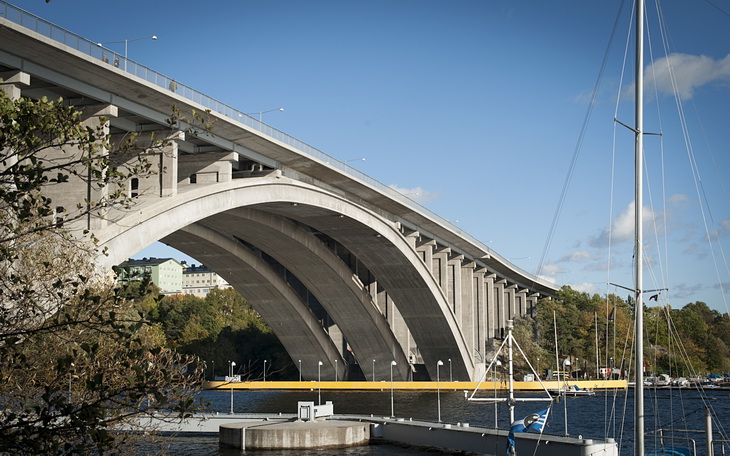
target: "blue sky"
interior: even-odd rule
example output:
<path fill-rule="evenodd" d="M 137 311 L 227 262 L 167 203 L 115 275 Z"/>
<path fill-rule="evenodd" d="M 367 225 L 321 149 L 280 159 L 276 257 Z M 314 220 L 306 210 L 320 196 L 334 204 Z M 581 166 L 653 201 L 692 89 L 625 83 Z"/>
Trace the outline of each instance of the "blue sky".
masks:
<path fill-rule="evenodd" d="M 542 272 L 547 278 L 589 293 L 624 292 L 605 285 L 609 281 L 631 286 L 631 221 L 626 215 L 633 202 L 633 135 L 613 122 L 617 97 L 622 101 L 617 117 L 626 123 L 633 123 L 631 99 L 618 93 L 630 90 L 631 69 L 620 84 L 630 5 L 624 7 L 599 89 L 593 90 L 619 7 L 618 2 L 563 0 L 551 1 L 367 1 L 329 0 L 256 2 L 235 0 L 210 2 L 173 1 L 25 0 L 14 4 L 94 41 L 117 41 L 155 34 L 159 39 L 130 42 L 128 57 L 248 113 L 284 107 L 284 111 L 262 114 L 265 122 L 353 166 L 377 180 L 402 190 L 529 272 L 536 273 L 588 108 L 593 106 Z M 730 166 L 730 4 L 725 0 L 685 2 L 674 0 L 663 5 L 670 55 L 690 138 L 683 137 L 675 102 L 669 91 L 655 14 L 649 12 L 657 90 L 648 87 L 646 130 L 659 131 L 655 105 L 661 108 L 663 138 L 646 137 L 648 175 L 646 239 L 647 288 L 669 288 L 659 303 L 679 307 L 698 299 L 723 312 L 729 312 L 730 201 L 726 176 Z M 139 255 L 167 256 L 168 252 L 152 247 Z M 694 164 L 702 185 L 696 185 L 690 163 Z M 612 233 L 609 274 L 608 227 Z"/>

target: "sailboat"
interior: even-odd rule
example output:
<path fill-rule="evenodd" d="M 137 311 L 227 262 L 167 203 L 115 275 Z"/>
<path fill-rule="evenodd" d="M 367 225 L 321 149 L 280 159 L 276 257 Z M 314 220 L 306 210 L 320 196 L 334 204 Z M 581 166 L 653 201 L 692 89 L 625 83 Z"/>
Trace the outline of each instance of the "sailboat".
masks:
<path fill-rule="evenodd" d="M 643 195 L 644 150 L 643 137 L 648 134 L 644 129 L 644 42 L 645 4 L 644 0 L 636 0 L 635 5 L 634 26 L 635 40 L 634 121 L 632 127 L 617 121 L 632 131 L 634 135 L 634 244 L 633 279 L 634 283 L 632 287 L 623 287 L 631 292 L 634 302 L 634 330 L 635 338 L 633 360 L 634 381 L 633 398 L 634 413 L 633 426 L 633 454 L 640 456 L 649 456 L 689 454 L 683 449 L 671 448 L 670 440 L 660 439 L 659 449 L 647 450 L 645 416 L 644 359 L 644 298 L 645 293 L 655 293 L 660 290 L 644 289 L 643 213 L 644 201 Z M 508 404 L 511 423 L 515 423 L 514 404 L 520 400 L 513 395 L 512 382 L 512 352 L 511 329 L 505 341 L 509 348 L 509 395 L 502 400 Z M 559 454 L 550 449 L 554 437 L 541 434 L 540 439 L 549 444 L 534 446 L 527 451 L 535 455 Z M 707 428 L 705 432 L 707 449 L 705 454 L 712 455 L 713 451 L 711 418 L 706 419 Z M 606 445 L 600 454 L 618 454 L 618 447 Z M 479 384 L 468 400 L 490 401 L 488 398 L 476 398 Z M 492 363 L 498 358 L 496 354 Z"/>

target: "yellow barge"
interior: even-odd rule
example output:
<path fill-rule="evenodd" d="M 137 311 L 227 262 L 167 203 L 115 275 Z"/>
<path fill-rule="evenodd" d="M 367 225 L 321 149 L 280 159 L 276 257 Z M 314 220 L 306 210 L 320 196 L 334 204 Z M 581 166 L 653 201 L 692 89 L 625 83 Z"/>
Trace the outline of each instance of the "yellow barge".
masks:
<path fill-rule="evenodd" d="M 372 391 L 391 390 L 391 381 L 370 382 L 366 381 L 314 381 L 264 381 L 246 382 L 207 381 L 204 385 L 205 389 L 244 390 L 313 390 Z M 453 390 L 461 390 L 474 391 L 478 384 L 477 382 L 458 382 L 444 381 L 440 382 L 426 381 L 393 381 L 392 390 L 408 390 L 435 391 L 439 388 L 444 391 Z M 581 389 L 589 389 L 594 391 L 624 389 L 628 386 L 626 380 L 572 380 L 566 383 L 571 387 L 576 386 Z M 539 382 L 514 381 L 513 386 L 515 391 L 541 391 L 543 388 Z M 479 386 L 480 391 L 506 391 L 509 387 L 507 382 L 500 382 L 484 381 Z M 562 381 L 544 381 L 544 386 L 549 390 L 558 390 L 566 384 Z"/>

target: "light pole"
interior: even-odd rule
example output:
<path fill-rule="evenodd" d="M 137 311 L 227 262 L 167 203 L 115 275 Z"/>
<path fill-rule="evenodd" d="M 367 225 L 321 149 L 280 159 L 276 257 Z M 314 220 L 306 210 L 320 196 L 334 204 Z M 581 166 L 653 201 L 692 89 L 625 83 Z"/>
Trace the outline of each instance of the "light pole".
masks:
<path fill-rule="evenodd" d="M 298 360 L 299 366 L 299 382 L 303 381 L 302 380 L 302 376 L 301 363 L 301 359 Z"/>
<path fill-rule="evenodd" d="M 283 112 L 284 110 L 284 108 L 283 107 L 279 108 L 256 112 L 248 114 L 249 115 L 251 116 L 258 113 L 259 121 L 262 122 L 262 116 L 265 112 L 266 113 L 277 111 Z"/>
<path fill-rule="evenodd" d="M 265 383 L 266 379 L 266 372 L 267 360 L 264 360 L 263 365 L 263 380 Z"/>
<path fill-rule="evenodd" d="M 338 361 L 339 360 L 335 359 L 335 380 L 337 383 L 338 379 Z"/>
<path fill-rule="evenodd" d="M 395 360 L 393 360 L 390 365 L 390 374 L 391 394 L 391 417 L 394 417 L 394 408 L 393 389 L 393 366 L 396 366 L 397 364 Z"/>
<path fill-rule="evenodd" d="M 452 362 L 450 358 L 448 359 L 449 365 L 449 374 L 450 382 L 453 382 L 452 369 Z"/>
<path fill-rule="evenodd" d="M 215 361 L 213 360 L 211 360 L 212 364 L 212 381 L 215 381 Z"/>
<path fill-rule="evenodd" d="M 441 422 L 441 416 L 440 397 L 440 375 L 439 370 L 440 366 L 443 366 L 443 362 L 440 360 L 438 360 L 437 365 L 437 392 L 438 422 Z"/>
<path fill-rule="evenodd" d="M 233 394 L 233 369 L 236 364 L 234 361 L 229 361 L 229 370 L 230 374 L 229 376 L 229 380 L 231 384 L 230 407 L 230 414 L 233 414 L 234 409 Z"/>
<path fill-rule="evenodd" d="M 376 381 L 375 374 L 375 364 L 376 360 L 374 358 L 372 361 L 372 373 L 373 371 L 372 377 L 372 381 L 374 382 Z"/>
<path fill-rule="evenodd" d="M 127 71 L 128 42 L 137 41 L 147 39 L 157 40 L 157 35 L 152 35 L 150 36 L 146 36 L 138 38 L 130 39 L 126 39 L 122 41 L 115 41 L 101 42 L 97 43 L 97 46 L 102 47 L 103 44 L 116 43 L 124 43 L 124 71 Z"/>
<path fill-rule="evenodd" d="M 538 378 L 540 378 L 540 359 L 541 358 L 537 357 L 537 370 Z"/>
<path fill-rule="evenodd" d="M 323 365 L 322 361 L 319 361 L 318 364 L 318 405 L 321 405 L 321 366 Z"/>

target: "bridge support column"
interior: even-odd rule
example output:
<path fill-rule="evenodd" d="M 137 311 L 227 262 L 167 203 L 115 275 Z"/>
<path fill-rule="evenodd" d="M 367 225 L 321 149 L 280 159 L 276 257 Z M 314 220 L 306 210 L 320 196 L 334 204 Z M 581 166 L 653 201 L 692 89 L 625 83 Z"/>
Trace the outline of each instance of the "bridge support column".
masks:
<path fill-rule="evenodd" d="M 484 280 L 484 289 L 486 316 L 485 339 L 489 340 L 496 337 L 497 317 L 496 307 L 497 303 L 495 297 L 495 280 L 496 276 L 495 274 L 485 273 Z"/>
<path fill-rule="evenodd" d="M 6 93 L 12 101 L 20 98 L 22 88 L 30 85 L 30 74 L 20 71 L 9 71 L 7 72 L 0 72 L 0 90 Z"/>
<path fill-rule="evenodd" d="M 515 317 L 519 316 L 519 317 L 523 316 L 527 314 L 527 295 L 528 289 L 518 289 L 515 294 L 515 298 L 516 306 L 515 304 L 516 313 Z"/>
<path fill-rule="evenodd" d="M 515 295 L 517 287 L 516 285 L 509 285 L 511 286 L 506 286 L 504 290 L 507 310 L 506 315 L 507 320 L 513 320 L 516 315 L 516 304 Z"/>
<path fill-rule="evenodd" d="M 22 88 L 30 84 L 30 74 L 19 71 L 15 71 L 11 72 L 4 72 L 0 73 L 0 90 L 6 93 L 10 99 L 14 101 L 20 99 Z M 0 170 L 4 170 L 15 165 L 17 162 L 17 157 L 13 153 L 5 163 L 0 163 Z"/>
<path fill-rule="evenodd" d="M 505 337 L 505 330 L 507 317 L 506 317 L 505 294 L 505 290 L 506 280 L 495 281 L 495 303 L 496 315 L 495 338 L 502 339 Z"/>
<path fill-rule="evenodd" d="M 475 360 L 475 348 L 478 348 L 476 337 L 478 331 L 474 328 L 478 324 L 477 317 L 478 313 L 477 308 L 478 303 L 474 283 L 474 271 L 476 264 L 474 261 L 461 265 L 460 274 L 461 289 L 459 311 L 460 309 L 460 324 L 462 328 L 463 336 L 471 356 Z"/>
<path fill-rule="evenodd" d="M 485 363 L 485 342 L 490 336 L 487 335 L 487 319 L 488 309 L 485 286 L 486 284 L 486 268 L 475 268 L 473 272 L 474 308 L 474 326 L 475 334 L 474 339 L 475 341 L 474 350 L 476 350 L 477 361 L 481 363 Z"/>

